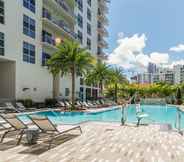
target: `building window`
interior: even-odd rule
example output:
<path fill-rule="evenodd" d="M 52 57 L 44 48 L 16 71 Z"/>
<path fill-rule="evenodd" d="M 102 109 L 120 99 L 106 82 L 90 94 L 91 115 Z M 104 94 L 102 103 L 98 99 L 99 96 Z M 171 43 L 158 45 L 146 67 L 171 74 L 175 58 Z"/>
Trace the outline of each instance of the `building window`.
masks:
<path fill-rule="evenodd" d="M 88 22 L 87 24 L 87 32 L 90 36 L 91 34 L 91 26 Z"/>
<path fill-rule="evenodd" d="M 5 21 L 4 14 L 5 16 L 4 9 L 4 1 L 0 0 L 0 23 L 3 24 L 5 23 Z"/>
<path fill-rule="evenodd" d="M 52 57 L 47 53 L 43 52 L 42 55 L 42 66 L 47 66 L 47 61 Z"/>
<path fill-rule="evenodd" d="M 91 6 L 91 0 L 87 0 L 89 6 Z"/>
<path fill-rule="evenodd" d="M 78 31 L 78 36 L 77 34 L 79 42 L 82 44 L 83 42 L 83 35 L 81 31 Z"/>
<path fill-rule="evenodd" d="M 89 8 L 87 10 L 87 17 L 90 22 L 91 20 L 91 12 Z"/>
<path fill-rule="evenodd" d="M 35 13 L 35 0 L 23 0 L 23 6 L 28 9 L 34 13 Z"/>
<path fill-rule="evenodd" d="M 35 64 L 35 46 L 29 43 L 25 42 L 23 42 L 23 61 L 26 62 L 33 64 Z"/>
<path fill-rule="evenodd" d="M 35 26 L 35 20 L 25 15 L 23 17 L 23 32 L 24 34 L 33 38 L 35 38 L 35 29 L 36 31 Z"/>
<path fill-rule="evenodd" d="M 76 0 L 77 6 L 78 4 L 78 8 L 82 13 L 83 11 L 83 0 Z"/>
<path fill-rule="evenodd" d="M 77 18 L 78 26 L 82 28 L 83 28 L 83 18 L 79 13 Z"/>
<path fill-rule="evenodd" d="M 1 33 L 0 31 L 0 55 L 4 56 L 4 33 Z"/>
<path fill-rule="evenodd" d="M 91 41 L 88 37 L 87 39 L 87 47 L 90 51 L 91 49 Z"/>
<path fill-rule="evenodd" d="M 65 88 L 65 95 L 66 97 L 69 96 L 70 92 L 69 88 Z"/>

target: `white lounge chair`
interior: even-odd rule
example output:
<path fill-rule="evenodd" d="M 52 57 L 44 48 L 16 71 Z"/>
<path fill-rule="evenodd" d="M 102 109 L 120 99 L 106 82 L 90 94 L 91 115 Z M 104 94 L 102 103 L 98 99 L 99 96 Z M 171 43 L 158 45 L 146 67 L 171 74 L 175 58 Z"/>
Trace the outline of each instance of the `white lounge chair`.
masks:
<path fill-rule="evenodd" d="M 17 109 L 22 112 L 27 111 L 33 111 L 37 109 L 35 108 L 27 108 L 20 102 L 16 102 L 16 109 Z"/>
<path fill-rule="evenodd" d="M 26 109 L 24 105 L 20 102 L 16 102 L 16 105 L 18 109 L 22 111 L 26 111 Z"/>
<path fill-rule="evenodd" d="M 58 101 L 58 103 L 60 107 L 65 108 L 66 106 L 64 102 L 62 101 Z"/>
<path fill-rule="evenodd" d="M 68 101 L 64 101 L 64 102 L 66 106 L 67 107 L 71 107 L 71 105 Z"/>
<path fill-rule="evenodd" d="M 15 107 L 14 106 L 11 102 L 5 102 L 5 109 L 9 111 L 17 112 L 18 113 L 22 111 L 20 110 Z"/>

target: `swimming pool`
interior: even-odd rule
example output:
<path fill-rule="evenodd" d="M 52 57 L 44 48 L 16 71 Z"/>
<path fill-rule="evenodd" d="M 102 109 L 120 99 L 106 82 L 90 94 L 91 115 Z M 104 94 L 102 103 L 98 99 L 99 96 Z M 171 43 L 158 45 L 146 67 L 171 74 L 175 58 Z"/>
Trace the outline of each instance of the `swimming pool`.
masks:
<path fill-rule="evenodd" d="M 87 121 L 93 121 L 114 122 L 120 122 L 122 117 L 122 114 L 121 109 L 114 109 L 112 110 L 108 110 L 108 111 L 92 113 L 80 112 L 57 112 L 49 111 L 41 112 L 37 112 L 36 115 L 44 116 L 48 116 L 48 117 L 53 123 L 58 124 L 62 123 L 69 124 L 75 124 Z M 173 106 L 153 105 L 141 105 L 141 107 L 145 113 L 149 114 L 149 117 L 143 120 L 142 122 L 145 123 L 166 123 L 170 124 L 174 127 L 175 126 L 177 111 L 177 107 Z M 133 122 L 137 122 L 135 105 L 130 105 L 126 110 L 127 118 L 127 122 L 131 123 Z M 29 122 L 29 118 L 25 115 L 20 115 L 19 117 L 22 121 L 27 122 Z M 184 114 L 182 114 L 182 118 L 181 119 L 183 124 L 182 125 L 184 128 Z"/>

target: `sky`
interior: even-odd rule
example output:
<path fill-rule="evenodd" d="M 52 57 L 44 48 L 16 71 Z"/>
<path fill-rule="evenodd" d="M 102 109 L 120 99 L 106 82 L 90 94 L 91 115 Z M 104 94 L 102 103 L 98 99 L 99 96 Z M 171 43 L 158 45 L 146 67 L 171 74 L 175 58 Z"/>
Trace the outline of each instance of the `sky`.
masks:
<path fill-rule="evenodd" d="M 109 5 L 109 12 L 108 16 L 109 22 L 108 30 L 109 32 L 109 36 L 107 40 L 109 44 L 109 48 L 105 51 L 109 54 L 108 62 L 111 64 L 116 64 L 121 66 L 127 71 L 143 71 L 147 68 L 148 62 L 152 62 L 157 64 L 171 67 L 176 64 L 184 64 L 184 0 L 111 0 L 111 2 Z"/>

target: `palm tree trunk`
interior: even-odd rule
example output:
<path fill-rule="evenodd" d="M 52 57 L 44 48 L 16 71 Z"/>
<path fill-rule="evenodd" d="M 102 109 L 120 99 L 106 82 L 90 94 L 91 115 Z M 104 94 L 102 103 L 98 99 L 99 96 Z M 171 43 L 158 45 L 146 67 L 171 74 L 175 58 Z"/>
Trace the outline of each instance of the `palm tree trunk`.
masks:
<path fill-rule="evenodd" d="M 72 109 L 76 108 L 75 107 L 75 67 L 73 66 L 71 74 L 72 74 L 72 99 L 71 97 L 72 101 Z"/>
<path fill-rule="evenodd" d="M 118 91 L 117 93 L 118 89 L 117 83 L 115 83 L 115 92 L 114 90 L 115 94 L 115 101 L 117 104 L 118 100 L 118 93 L 117 95 Z"/>
<path fill-rule="evenodd" d="M 103 81 L 101 79 L 100 84 L 101 95 L 103 96 Z"/>
<path fill-rule="evenodd" d="M 53 98 L 57 98 L 59 95 L 59 91 L 60 87 L 59 83 L 60 85 L 60 74 L 56 74 L 58 75 L 53 75 Z"/>

